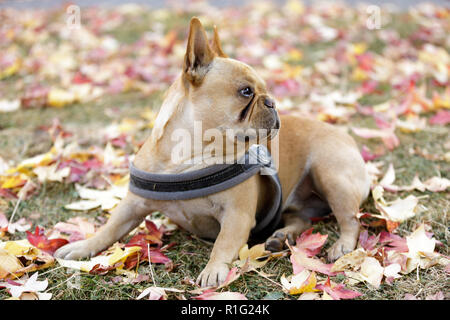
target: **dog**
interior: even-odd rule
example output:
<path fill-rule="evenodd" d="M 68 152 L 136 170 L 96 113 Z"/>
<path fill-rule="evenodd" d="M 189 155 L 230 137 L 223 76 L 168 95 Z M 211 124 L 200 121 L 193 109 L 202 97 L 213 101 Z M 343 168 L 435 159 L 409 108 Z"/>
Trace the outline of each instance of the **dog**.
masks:
<path fill-rule="evenodd" d="M 332 261 L 353 250 L 357 243 L 360 227 L 357 217 L 359 207 L 369 193 L 370 181 L 361 155 L 353 138 L 330 124 L 289 114 L 280 116 L 276 110 L 274 100 L 268 92 L 265 83 L 251 67 L 246 64 L 228 57 L 222 50 L 218 33 L 214 26 L 214 38 L 211 45 L 200 20 L 195 17 L 191 19 L 183 70 L 167 91 L 150 136 L 135 156 L 134 166 L 148 172 L 177 174 L 206 167 L 205 163 L 180 161 L 173 162 L 171 155 L 174 144 L 170 135 L 180 127 L 192 134 L 194 121 L 201 121 L 204 130 L 213 128 L 241 130 L 252 129 L 278 129 L 279 157 L 277 165 L 279 178 L 282 188 L 282 221 L 284 225 L 267 238 L 265 245 L 268 250 L 275 251 L 282 249 L 286 242 L 294 243 L 297 236 L 311 226 L 310 217 L 332 212 L 336 218 L 340 229 L 340 237 L 328 251 L 328 258 Z M 236 258 L 241 247 L 247 243 L 251 229 L 255 226 L 257 212 L 263 212 L 271 191 L 261 175 L 255 175 L 229 189 L 206 196 L 185 200 L 160 200 L 146 199 L 129 192 L 112 212 L 111 218 L 93 237 L 65 245 L 56 251 L 55 256 L 64 259 L 78 259 L 95 255 L 123 237 L 140 224 L 149 213 L 156 211 L 162 212 L 182 228 L 202 238 L 216 239 L 209 260 L 196 281 L 202 286 L 216 286 L 223 283 L 229 271 L 229 264 Z M 192 159 L 198 158 L 202 150 L 195 150 L 188 156 Z M 201 149 L 208 145 L 203 142 Z"/>

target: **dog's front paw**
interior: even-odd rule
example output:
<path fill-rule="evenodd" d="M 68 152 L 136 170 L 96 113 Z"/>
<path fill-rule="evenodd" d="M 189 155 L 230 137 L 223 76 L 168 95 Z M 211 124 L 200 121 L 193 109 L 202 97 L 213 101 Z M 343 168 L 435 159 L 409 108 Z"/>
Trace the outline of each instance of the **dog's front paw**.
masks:
<path fill-rule="evenodd" d="M 328 256 L 328 261 L 333 262 L 342 256 L 353 251 L 356 245 L 357 244 L 353 241 L 348 240 L 344 239 L 339 239 L 327 250 Z"/>
<path fill-rule="evenodd" d="M 74 260 L 93 256 L 96 252 L 90 247 L 90 243 L 86 240 L 82 240 L 68 244 L 60 248 L 55 252 L 54 256 L 57 258 L 69 260 Z"/>
<path fill-rule="evenodd" d="M 228 274 L 229 270 L 228 266 L 224 263 L 208 263 L 207 265 L 200 274 L 197 279 L 196 283 L 202 285 L 200 286 L 205 287 L 214 286 L 212 287 L 218 286 L 224 282 Z"/>

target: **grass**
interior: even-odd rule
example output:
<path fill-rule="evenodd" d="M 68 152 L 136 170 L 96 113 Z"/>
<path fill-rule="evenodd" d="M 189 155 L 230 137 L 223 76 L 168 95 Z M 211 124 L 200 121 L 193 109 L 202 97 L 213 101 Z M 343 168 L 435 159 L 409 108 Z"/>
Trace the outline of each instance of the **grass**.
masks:
<path fill-rule="evenodd" d="M 136 92 L 105 96 L 93 102 L 70 105 L 60 109 L 50 108 L 22 110 L 6 114 L 0 114 L 0 157 L 16 162 L 49 150 L 52 144 L 50 136 L 37 128 L 43 125 L 50 125 L 53 118 L 59 118 L 64 127 L 75 134 L 74 139 L 84 139 L 89 144 L 98 142 L 95 133 L 101 128 L 124 117 L 138 118 L 140 113 L 150 106 L 156 111 L 161 102 L 162 92 L 149 95 Z M 450 178 L 449 162 L 428 160 L 409 151 L 414 148 L 426 149 L 430 154 L 443 154 L 446 150 L 442 142 L 449 140 L 448 128 L 433 127 L 417 133 L 399 133 L 400 146 L 380 159 L 386 162 L 385 171 L 390 162 L 395 164 L 398 185 L 409 184 L 417 173 L 422 180 L 437 175 Z M 77 275 L 57 265 L 44 271 L 54 299 L 135 299 L 143 289 L 151 285 L 148 281 L 136 284 L 119 284 L 111 282 L 116 274 L 96 275 L 82 273 Z M 182 230 L 177 230 L 164 238 L 164 243 L 177 243 L 166 254 L 174 261 L 174 268 L 169 273 L 162 265 L 152 265 L 155 273 L 155 284 L 161 287 L 173 287 L 185 290 L 195 289 L 189 282 L 196 278 L 208 261 L 212 244 L 199 239 Z M 100 209 L 82 213 L 65 210 L 63 206 L 79 198 L 74 186 L 56 183 L 44 183 L 35 195 L 18 206 L 16 218 L 25 217 L 32 220 L 33 224 L 50 228 L 58 222 L 80 215 L 97 219 L 103 223 L 107 217 Z M 440 266 L 405 275 L 390 285 L 384 284 L 377 290 L 360 283 L 352 288 L 364 294 L 359 299 L 380 299 L 391 300 L 402 299 L 406 293 L 417 294 L 420 299 L 442 290 L 447 295 L 449 287 L 446 275 Z M 449 193 L 411 192 L 417 196 L 426 196 L 419 201 L 427 210 L 399 226 L 399 235 L 406 236 L 422 221 L 431 225 L 435 236 L 442 244 L 437 250 L 447 256 L 449 240 L 448 219 L 450 204 Z M 250 299 L 296 299 L 284 293 L 279 286 L 255 273 L 247 273 L 230 286 L 229 290 L 243 293 Z M 149 16 L 144 15 L 123 27 L 110 31 L 120 42 L 133 43 L 146 31 Z M 261 270 L 274 281 L 279 283 L 280 276 L 292 274 L 292 266 L 287 256 L 269 261 Z M 339 237 L 338 226 L 334 217 L 330 217 L 313 225 L 314 231 L 329 235 L 325 250 Z M 306 54 L 301 64 L 310 65 L 319 59 L 316 53 L 324 50 L 334 44 L 319 44 L 302 48 Z M 383 96 L 364 96 L 360 102 L 366 105 L 381 103 L 391 98 L 389 86 L 381 84 Z M 351 120 L 353 126 L 374 127 L 372 118 L 355 115 Z M 0 200 L 0 208 L 9 218 L 17 202 Z M 176 23 L 162 18 L 166 29 L 187 26 L 187 16 Z M 1 84 L 12 89 L 10 96 L 14 95 L 14 89 L 20 81 L 20 77 L 13 76 Z M 391 24 L 402 34 L 406 34 L 405 24 L 396 20 Z M 365 144 L 374 149 L 379 141 L 368 141 L 355 137 L 359 145 Z M 371 199 L 363 204 L 362 211 L 374 212 L 374 206 Z M 139 266 L 139 273 L 151 275 L 148 263 Z M 149 129 L 138 133 L 140 140 L 149 135 Z M 25 233 L 17 233 L 10 239 L 22 239 L 26 237 Z M 170 299 L 180 298 L 180 293 L 168 293 Z M 383 46 L 375 41 L 372 45 L 375 52 Z M 0 290 L 0 299 L 10 297 L 4 290 Z M 113 117 L 106 111 L 112 108 L 118 110 Z M 333 280 L 340 283 L 345 279 L 337 275 Z M 378 233 L 381 229 L 370 228 L 370 232 Z M 405 197 L 408 193 L 400 192 L 398 196 Z M 187 298 L 192 297 L 191 293 L 184 293 Z"/>
<path fill-rule="evenodd" d="M 104 106 L 114 104 L 126 111 L 127 116 L 136 115 L 146 107 L 149 101 L 143 102 L 140 96 L 135 94 L 116 95 L 107 103 L 100 102 L 84 105 L 72 105 L 60 110 L 49 109 L 20 111 L 7 120 L 0 119 L 4 129 L 0 131 L 1 155 L 7 159 L 27 145 L 34 146 L 19 154 L 22 159 L 48 150 L 51 137 L 35 135 L 35 126 L 39 124 L 48 124 L 50 116 L 58 116 L 65 125 L 82 131 L 82 127 L 102 126 L 111 121 L 104 115 Z M 149 286 L 149 283 L 129 284 L 115 284 L 110 281 L 116 274 L 94 275 L 83 273 L 64 283 L 72 275 L 71 271 L 56 267 L 47 271 L 46 276 L 55 299 L 132 299 L 138 296 L 141 290 Z M 382 158 L 386 163 L 393 162 L 396 168 L 398 184 L 410 184 L 415 174 L 427 178 L 438 174 L 448 178 L 449 167 L 447 163 L 427 160 L 422 157 L 408 154 L 412 147 L 426 148 L 430 153 L 442 153 L 443 148 L 442 143 L 449 134 L 444 130 L 432 130 L 411 134 L 398 134 L 401 142 L 399 147 Z M 192 286 L 187 283 L 189 279 L 195 279 L 207 262 L 212 245 L 196 238 L 182 230 L 177 230 L 165 239 L 165 243 L 177 243 L 166 255 L 173 260 L 175 267 L 171 272 L 167 272 L 162 265 L 153 265 L 155 273 L 155 280 L 158 286 L 192 290 Z M 21 202 L 15 217 L 34 217 L 34 225 L 49 227 L 80 214 L 66 210 L 62 206 L 78 199 L 73 185 L 67 185 L 56 183 L 44 183 L 35 196 L 28 200 Z M 359 299 L 402 299 L 405 293 L 420 293 L 420 297 L 439 291 L 448 292 L 445 273 L 438 267 L 421 271 L 418 279 L 414 272 L 399 279 L 392 286 L 384 284 L 377 290 L 371 289 L 362 283 L 354 288 L 365 294 Z M 449 195 L 445 193 L 413 192 L 416 196 L 428 196 L 419 202 L 429 209 L 420 215 L 403 223 L 399 228 L 399 234 L 403 236 L 408 234 L 419 222 L 424 221 L 431 225 L 436 238 L 444 244 L 438 249 L 442 253 L 448 255 L 448 227 Z M 248 273 L 231 285 L 230 290 L 244 293 L 250 299 L 263 299 L 268 296 L 289 299 L 295 298 L 283 293 L 280 287 L 254 273 Z M 271 260 L 262 270 L 276 282 L 284 274 L 288 275 L 293 272 L 288 257 Z M 338 227 L 335 218 L 331 217 L 314 225 L 314 231 L 330 235 L 324 249 L 328 248 L 338 237 Z M 106 217 L 102 210 L 95 210 L 80 215 L 88 217 Z M 16 201 L 10 201 L 6 208 L 1 208 L 7 216 L 11 215 Z M 365 211 L 374 211 L 373 201 L 369 200 L 361 207 Z M 20 126 L 5 125 L 19 122 L 25 113 L 30 121 Z M 139 273 L 150 274 L 149 265 L 140 265 Z M 355 119 L 352 123 L 356 125 L 367 125 L 364 119 Z M 20 239 L 26 236 L 22 233 L 16 233 L 13 238 Z M 178 293 L 169 293 L 169 298 L 177 298 Z M 7 298 L 5 291 L 0 291 L 0 298 Z M 338 276 L 335 281 L 344 281 Z M 382 230 L 370 229 L 377 232 Z M 89 114 L 82 114 L 85 110 Z"/>

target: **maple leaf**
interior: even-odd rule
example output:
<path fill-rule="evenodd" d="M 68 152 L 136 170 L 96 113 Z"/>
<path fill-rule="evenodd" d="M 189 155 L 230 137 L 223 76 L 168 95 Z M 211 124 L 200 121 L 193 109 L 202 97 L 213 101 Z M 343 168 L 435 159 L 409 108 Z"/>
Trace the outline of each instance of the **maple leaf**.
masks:
<path fill-rule="evenodd" d="M 19 259 L 15 256 L 10 254 L 6 251 L 4 249 L 0 249 L 0 279 L 6 278 L 8 275 L 13 274 L 19 270 L 23 268 L 23 266 Z"/>
<path fill-rule="evenodd" d="M 304 232 L 296 239 L 296 243 L 295 247 L 299 250 L 303 250 L 310 257 L 317 255 L 320 251 L 327 239 L 328 235 L 323 235 L 319 233 L 312 234 L 313 228 L 310 228 Z"/>
<path fill-rule="evenodd" d="M 71 168 L 67 167 L 60 169 L 58 168 L 57 164 L 52 164 L 54 165 L 46 166 L 42 166 L 34 168 L 33 171 L 37 176 L 39 182 L 51 181 L 62 182 L 64 178 L 68 177 L 70 173 L 70 169 Z"/>
<path fill-rule="evenodd" d="M 25 273 L 47 268 L 54 264 L 54 258 L 49 254 L 35 247 L 29 243 L 27 239 L 23 239 L 23 240 L 0 242 L 0 254 L 2 258 L 0 261 L 0 278 L 10 277 L 9 278 L 19 277 Z"/>
<path fill-rule="evenodd" d="M 79 185 L 75 185 L 78 193 L 82 199 L 89 199 L 72 203 L 64 206 L 66 209 L 73 210 L 81 210 L 79 211 L 90 210 L 99 207 L 103 210 L 110 210 L 114 208 L 126 194 L 127 190 L 128 190 L 127 186 L 122 187 L 114 186 L 108 190 L 97 190 L 83 187 Z"/>
<path fill-rule="evenodd" d="M 446 124 L 450 123 L 450 111 L 444 110 L 442 110 L 438 112 L 433 116 L 429 119 L 429 123 L 433 125 L 437 125 L 435 124 L 442 125 L 448 125 Z"/>
<path fill-rule="evenodd" d="M 263 267 L 271 257 L 260 261 L 260 258 L 268 254 L 268 251 L 265 250 L 265 244 L 263 243 L 261 244 L 255 245 L 250 249 L 248 248 L 248 244 L 246 244 L 240 249 L 239 254 L 239 260 L 235 261 L 234 264 L 235 265 L 242 268 L 245 264 L 250 270 L 255 269 Z"/>
<path fill-rule="evenodd" d="M 381 283 L 383 277 L 384 271 L 384 269 L 380 264 L 378 260 L 372 257 L 366 257 L 361 265 L 360 264 L 360 269 L 359 274 L 363 280 L 369 283 L 374 287 L 378 289 Z"/>
<path fill-rule="evenodd" d="M 236 292 L 231 292 L 227 291 L 223 292 L 217 292 L 213 290 L 215 289 L 210 289 L 205 291 L 200 295 L 192 297 L 192 299 L 199 300 L 247 300 L 247 299 L 243 294 Z"/>
<path fill-rule="evenodd" d="M 70 218 L 67 222 L 59 222 L 53 227 L 51 235 L 54 233 L 60 233 L 58 232 L 64 233 L 70 235 L 68 241 L 71 242 L 87 239 L 95 233 L 95 225 L 87 220 L 86 218 L 79 217 Z"/>
<path fill-rule="evenodd" d="M 316 288 L 325 292 L 330 295 L 332 299 L 336 300 L 347 299 L 353 299 L 362 295 L 362 294 L 356 291 L 350 290 L 345 288 L 345 286 L 341 284 L 337 284 L 331 281 L 329 277 L 328 277 L 326 282 L 324 284 L 320 284 L 316 286 Z"/>
<path fill-rule="evenodd" d="M 341 257 L 337 260 L 336 260 L 331 269 L 334 272 L 353 270 L 355 271 L 359 269 L 365 258 L 368 257 L 368 253 L 362 248 L 359 248 Z"/>
<path fill-rule="evenodd" d="M 389 150 L 392 150 L 398 146 L 400 142 L 398 138 L 395 134 L 393 129 L 390 128 L 381 130 L 375 129 L 363 128 L 359 128 L 353 127 L 351 128 L 354 134 L 360 137 L 368 139 L 377 138 L 381 138 L 383 142 Z"/>
<path fill-rule="evenodd" d="M 333 264 L 325 264 L 320 260 L 316 258 L 312 258 L 308 256 L 308 253 L 301 249 L 296 248 L 291 246 L 287 243 L 291 253 L 290 261 L 291 261 L 293 268 L 293 273 L 296 274 L 301 272 L 305 269 L 309 270 L 314 271 L 328 275 L 335 275 L 337 274 L 331 271 Z"/>
<path fill-rule="evenodd" d="M 382 231 L 379 236 L 381 236 L 380 237 L 379 241 L 386 246 L 385 249 L 386 251 L 391 250 L 393 250 L 397 252 L 406 252 L 409 250 L 407 244 L 406 239 L 403 238 L 397 235 L 384 231 Z"/>
<path fill-rule="evenodd" d="M 0 113 L 3 112 L 11 112 L 15 111 L 19 109 L 21 105 L 20 100 L 16 99 L 18 100 L 0 100 Z"/>
<path fill-rule="evenodd" d="M 411 217 L 415 216 L 416 212 L 415 212 L 418 202 L 418 198 L 412 195 L 410 195 L 403 199 L 397 199 L 389 203 L 386 202 L 383 197 L 383 188 L 380 186 L 376 186 L 372 191 L 375 206 L 381 214 L 379 215 L 372 214 L 373 217 L 375 217 L 386 220 L 388 228 L 388 231 L 391 231 L 397 227 L 399 223 L 400 223 Z M 391 223 L 392 227 L 388 224 Z"/>
<path fill-rule="evenodd" d="M 240 277 L 241 273 L 237 267 L 234 267 L 230 269 L 225 280 L 217 289 L 220 289 L 229 286 L 229 285 Z"/>
<path fill-rule="evenodd" d="M 376 236 L 369 236 L 367 230 L 365 230 L 359 234 L 359 245 L 367 251 L 371 251 L 374 250 L 380 238 L 381 234 L 379 234 Z"/>
<path fill-rule="evenodd" d="M 154 223 L 150 220 L 146 220 L 145 225 L 149 233 L 140 233 L 132 237 L 126 245 L 126 247 L 135 246 L 140 247 L 140 250 L 137 254 L 130 257 L 126 260 L 125 265 L 127 269 L 133 268 L 140 261 L 149 261 L 149 253 L 150 255 L 150 259 L 152 263 L 160 263 L 166 265 L 167 268 L 171 268 L 173 262 L 159 250 L 162 244 L 163 228 L 162 226 L 158 229 Z M 156 249 L 152 246 L 156 244 Z"/>
<path fill-rule="evenodd" d="M 435 238 L 429 238 L 426 234 L 425 229 L 425 225 L 421 224 L 413 233 L 406 237 L 406 241 L 408 248 L 408 252 L 404 254 L 408 257 L 407 266 L 407 272 L 410 272 L 418 267 L 425 268 L 437 263 L 436 258 L 440 256 L 434 253 L 436 242 Z"/>
<path fill-rule="evenodd" d="M 63 246 L 69 242 L 65 239 L 50 239 L 50 240 L 45 236 L 44 231 L 44 230 L 37 226 L 33 235 L 30 231 L 26 231 L 27 235 L 27 238 L 30 243 L 40 249 L 52 255 L 59 248 Z"/>
<path fill-rule="evenodd" d="M 129 257 L 134 255 L 141 250 L 141 247 L 134 246 L 132 247 L 126 247 L 122 249 L 118 246 L 114 245 L 106 251 L 103 255 L 99 255 L 90 259 L 86 261 L 80 261 L 60 259 L 58 258 L 56 259 L 61 266 L 77 270 L 96 273 L 103 274 L 107 273 L 107 271 L 118 269 L 122 269 L 125 265 L 125 263 Z"/>
<path fill-rule="evenodd" d="M 38 275 L 38 271 L 29 278 L 25 277 L 19 280 L 11 281 L 7 283 L 3 284 L 0 283 L 0 287 L 2 286 L 7 288 L 12 297 L 23 300 L 50 300 L 52 296 L 52 293 L 41 292 L 47 288 L 48 284 L 48 280 L 46 279 L 42 281 L 37 281 Z"/>
<path fill-rule="evenodd" d="M 148 300 L 165 300 L 167 299 L 167 295 L 166 291 L 180 293 L 184 292 L 185 291 L 173 288 L 165 288 L 153 286 L 147 288 L 143 290 L 139 296 L 135 299 L 139 300 L 143 298 L 148 295 Z"/>
<path fill-rule="evenodd" d="M 301 272 L 287 278 L 286 279 L 284 273 L 280 279 L 281 284 L 282 284 L 284 289 L 289 293 L 293 295 L 297 294 L 301 294 L 307 292 L 312 292 L 319 291 L 314 287 L 316 287 L 317 281 L 315 274 L 315 272 L 310 272 L 306 269 Z"/>

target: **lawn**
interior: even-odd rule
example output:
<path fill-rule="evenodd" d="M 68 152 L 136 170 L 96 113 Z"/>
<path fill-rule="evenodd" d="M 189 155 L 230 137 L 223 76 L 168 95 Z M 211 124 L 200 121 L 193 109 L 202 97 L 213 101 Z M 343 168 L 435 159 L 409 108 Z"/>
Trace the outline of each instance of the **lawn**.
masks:
<path fill-rule="evenodd" d="M 416 7 L 404 12 L 381 11 L 382 23 L 379 29 L 369 30 L 365 24 L 367 17 L 365 8 L 336 5 L 304 7 L 298 2 L 292 1 L 281 7 L 268 2 L 250 5 L 246 8 L 215 8 L 199 3 L 176 8 L 151 9 L 129 5 L 111 8 L 81 8 L 81 30 L 67 30 L 65 9 L 25 10 L 19 14 L 12 9 L 0 9 L 0 17 L 5 20 L 0 27 L 0 192 L 0 212 L 12 223 L 22 219 L 33 231 L 37 225 L 50 232 L 57 223 L 81 216 L 97 227 L 105 223 L 110 213 L 98 207 L 88 210 L 71 210 L 64 207 L 81 199 L 76 184 L 103 191 L 126 177 L 128 157 L 133 155 L 149 135 L 165 90 L 181 69 L 189 21 L 192 16 L 198 16 L 209 32 L 217 24 L 226 53 L 251 65 L 261 74 L 276 98 L 281 112 L 297 112 L 335 124 L 351 133 L 361 150 L 368 150 L 368 165 L 379 164 L 378 183 L 392 163 L 395 169 L 395 186 L 409 186 L 417 175 L 422 182 L 433 177 L 450 179 L 449 109 L 450 105 L 449 76 L 449 10 L 441 7 Z M 39 280 L 47 279 L 52 299 L 136 299 L 142 291 L 150 286 L 179 289 L 186 292 L 167 292 L 167 299 L 191 298 L 199 293 L 188 292 L 198 288 L 193 283 L 207 261 L 213 244 L 179 229 L 163 234 L 163 245 L 170 245 L 164 252 L 173 265 L 138 263 L 134 271 L 147 276 L 143 282 L 126 283 L 113 270 L 99 274 L 73 270 L 54 263 L 48 268 L 39 270 Z M 401 276 L 390 283 L 384 280 L 378 288 L 364 281 L 354 284 L 348 283 L 345 275 L 332 276 L 331 280 L 362 294 L 355 299 L 403 299 L 409 294 L 421 299 L 440 293 L 449 299 L 448 266 L 437 264 Z M 387 187 L 383 194 L 387 201 L 414 195 L 418 200 L 414 216 L 400 222 L 391 232 L 405 238 L 424 222 L 436 241 L 435 252 L 448 257 L 450 195 L 447 191 L 413 190 L 392 192 Z M 292 264 L 286 251 L 282 256 L 271 259 L 257 272 L 247 272 L 223 290 L 242 293 L 249 299 L 297 299 L 298 295 L 283 291 L 279 278 L 292 274 Z M 329 235 L 317 258 L 322 259 L 339 234 L 336 219 L 332 216 L 313 224 L 314 232 Z M 22 161 L 49 152 L 58 143 L 62 143 L 56 157 L 47 163 L 34 164 L 31 170 L 7 171 L 17 167 Z M 48 174 L 41 180 L 33 169 L 54 164 L 61 170 L 64 164 L 71 168 L 70 175 L 58 178 Z M 383 219 L 361 218 L 371 236 L 387 230 Z M 0 224 L 0 242 L 27 239 L 26 231 L 10 232 Z M 369 128 L 387 135 L 385 140 L 356 133 L 352 128 Z M 371 195 L 360 208 L 362 213 L 380 213 Z M 86 168 L 86 160 L 93 166 L 75 173 L 74 161 Z M 19 192 L 29 180 L 32 190 L 21 197 Z M 11 297 L 10 293 L 0 285 L 0 300 Z M 18 102 L 20 106 L 8 112 L 1 108 Z M 6 184 L 13 176 L 22 181 L 10 187 Z M 76 143 L 75 152 L 65 157 L 69 145 Z M 327 275 L 317 274 L 318 282 L 326 280 Z M 154 213 L 153 218 L 162 217 L 163 213 Z M 113 159 L 107 164 L 107 155 Z"/>

